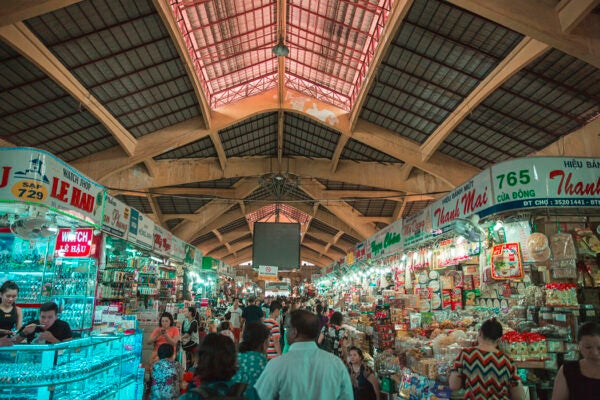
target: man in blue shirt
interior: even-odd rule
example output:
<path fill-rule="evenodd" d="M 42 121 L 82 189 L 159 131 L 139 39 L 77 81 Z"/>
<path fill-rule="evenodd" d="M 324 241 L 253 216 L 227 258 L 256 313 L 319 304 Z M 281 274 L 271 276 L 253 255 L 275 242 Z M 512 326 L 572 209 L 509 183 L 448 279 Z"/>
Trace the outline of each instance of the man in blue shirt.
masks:
<path fill-rule="evenodd" d="M 317 347 L 316 340 L 319 334 L 319 318 L 313 313 L 306 310 L 297 310 L 291 312 L 286 319 L 286 333 L 288 341 L 291 345 L 288 352 L 270 361 L 254 386 L 262 400 L 289 399 L 334 400 L 354 400 L 353 391 L 349 373 L 340 358 Z"/>

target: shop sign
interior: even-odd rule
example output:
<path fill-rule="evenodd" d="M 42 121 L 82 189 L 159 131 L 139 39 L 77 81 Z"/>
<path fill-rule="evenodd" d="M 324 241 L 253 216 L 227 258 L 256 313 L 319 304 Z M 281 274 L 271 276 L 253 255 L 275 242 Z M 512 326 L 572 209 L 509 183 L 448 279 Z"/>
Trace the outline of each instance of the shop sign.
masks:
<path fill-rule="evenodd" d="M 363 242 L 357 244 L 355 248 L 354 255 L 354 261 L 356 262 L 368 259 L 368 255 L 367 253 L 369 250 L 368 242 L 367 241 L 363 241 Z"/>
<path fill-rule="evenodd" d="M 417 214 L 414 214 L 403 219 L 402 228 L 402 236 L 403 240 L 402 245 L 402 249 L 409 249 L 419 245 L 432 237 L 431 228 L 431 218 L 430 220 L 429 208 Z"/>
<path fill-rule="evenodd" d="M 87 223 L 100 227 L 102 222 L 105 192 L 105 188 L 86 177 L 70 166 L 49 153 L 42 150 L 26 148 L 1 148 L 0 177 L 0 201 L 34 203 L 48 207 Z"/>
<path fill-rule="evenodd" d="M 202 268 L 202 270 L 217 270 L 216 265 L 215 261 L 217 261 L 211 257 L 203 257 L 201 262 Z"/>
<path fill-rule="evenodd" d="M 286 282 L 265 282 L 265 291 L 276 292 L 289 292 L 290 290 L 290 284 Z"/>
<path fill-rule="evenodd" d="M 274 266 L 266 266 L 260 265 L 259 268 L 258 280 L 273 281 L 278 281 L 278 267 Z"/>
<path fill-rule="evenodd" d="M 485 170 L 464 184 L 454 190 L 448 195 L 432 204 L 430 208 L 432 223 L 432 227 L 434 231 L 442 230 L 441 234 L 448 231 L 452 228 L 454 220 L 458 218 L 466 218 L 492 206 L 492 185 L 489 170 Z"/>
<path fill-rule="evenodd" d="M 399 219 L 384 228 L 368 239 L 370 254 L 372 259 L 376 259 L 380 257 L 402 251 L 403 247 L 402 246 L 401 234 L 402 230 L 402 220 Z"/>
<path fill-rule="evenodd" d="M 171 256 L 173 246 L 172 237 L 172 233 L 159 225 L 154 225 L 154 229 L 153 238 L 154 238 L 153 245 L 153 251 L 161 255 L 167 256 Z"/>
<path fill-rule="evenodd" d="M 184 241 L 173 235 L 172 237 L 172 241 L 173 245 L 171 254 L 173 258 L 177 260 L 182 261 L 185 259 L 186 253 L 186 244 Z"/>
<path fill-rule="evenodd" d="M 69 228 L 60 228 L 56 238 L 55 253 L 55 257 L 74 258 L 81 258 L 88 257 L 94 254 L 92 248 L 94 244 L 93 237 L 93 228 L 77 228 L 74 232 Z"/>
<path fill-rule="evenodd" d="M 186 243 L 185 246 L 185 252 L 184 263 L 191 265 L 194 263 L 196 249 L 195 247 L 191 245 Z"/>
<path fill-rule="evenodd" d="M 133 243 L 142 248 L 149 250 L 153 248 L 154 238 L 154 222 L 147 216 L 141 213 L 136 208 L 131 208 L 130 213 L 130 220 L 128 234 L 127 238 L 129 242 Z"/>
<path fill-rule="evenodd" d="M 548 207 L 581 207 L 600 206 L 600 158 L 535 157 L 531 158 L 513 160 L 494 165 L 491 169 L 493 184 L 495 208 L 488 210 L 487 214 L 513 209 Z"/>
<path fill-rule="evenodd" d="M 102 228 L 104 231 L 120 238 L 125 238 L 129 225 L 130 211 L 130 207 L 107 193 L 104 212 Z"/>

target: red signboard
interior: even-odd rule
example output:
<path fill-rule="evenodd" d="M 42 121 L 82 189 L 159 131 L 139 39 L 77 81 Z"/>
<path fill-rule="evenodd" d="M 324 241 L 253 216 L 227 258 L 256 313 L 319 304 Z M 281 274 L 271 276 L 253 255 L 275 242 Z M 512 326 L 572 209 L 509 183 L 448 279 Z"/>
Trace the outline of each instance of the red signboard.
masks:
<path fill-rule="evenodd" d="M 56 238 L 55 257 L 65 257 L 78 258 L 93 256 L 94 239 L 93 230 L 92 228 L 78 228 L 74 231 L 68 228 L 60 228 Z"/>

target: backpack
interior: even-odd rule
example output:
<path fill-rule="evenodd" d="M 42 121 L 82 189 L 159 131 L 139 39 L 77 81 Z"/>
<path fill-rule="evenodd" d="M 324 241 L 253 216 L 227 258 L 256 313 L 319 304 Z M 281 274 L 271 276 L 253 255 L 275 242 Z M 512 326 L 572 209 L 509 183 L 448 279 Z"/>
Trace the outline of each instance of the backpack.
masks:
<path fill-rule="evenodd" d="M 323 350 L 332 353 L 334 352 L 334 338 L 325 333 L 324 338 L 319 347 Z"/>
<path fill-rule="evenodd" d="M 223 396 L 223 394 L 219 394 L 218 387 L 209 388 L 205 387 L 201 387 L 195 388 L 189 391 L 189 393 L 194 393 L 198 398 L 198 394 L 203 400 L 246 400 L 243 394 L 249 384 L 243 383 L 238 382 L 233 384 Z M 223 388 L 227 385 L 223 384 L 219 386 Z"/>

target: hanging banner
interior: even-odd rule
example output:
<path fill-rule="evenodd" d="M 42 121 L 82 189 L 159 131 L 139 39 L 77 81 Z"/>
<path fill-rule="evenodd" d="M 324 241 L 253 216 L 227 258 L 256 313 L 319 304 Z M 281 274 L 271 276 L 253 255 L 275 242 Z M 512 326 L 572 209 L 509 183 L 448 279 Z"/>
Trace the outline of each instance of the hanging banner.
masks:
<path fill-rule="evenodd" d="M 533 157 L 525 159 L 517 159 L 497 164 L 491 168 L 493 184 L 495 207 L 488 209 L 486 214 L 513 209 L 548 207 L 581 207 L 600 206 L 600 158 Z"/>
<path fill-rule="evenodd" d="M 278 295 L 276 294 L 285 295 L 289 295 L 291 288 L 290 284 L 287 282 L 265 282 L 265 292 L 269 292 L 272 295 Z"/>
<path fill-rule="evenodd" d="M 172 240 L 173 237 L 171 232 L 159 225 L 154 224 L 154 228 L 153 239 L 154 237 L 153 246 L 153 251 L 161 255 L 169 257 L 171 256 L 172 249 L 173 245 Z"/>
<path fill-rule="evenodd" d="M 105 188 L 91 180 L 64 162 L 49 153 L 42 150 L 29 148 L 0 148 L 0 202 L 21 202 L 42 205 L 97 227 L 101 226 L 103 219 Z"/>
<path fill-rule="evenodd" d="M 137 245 L 144 249 L 150 250 L 153 248 L 154 240 L 154 222 L 148 217 L 141 213 L 136 208 L 130 208 L 130 220 L 128 233 L 127 237 L 128 241 Z"/>
<path fill-rule="evenodd" d="M 404 250 L 412 248 L 417 246 L 429 239 L 433 237 L 431 226 L 431 221 L 429 208 L 426 209 L 417 214 L 414 214 L 403 219 L 402 228 L 403 238 L 402 247 Z"/>
<path fill-rule="evenodd" d="M 107 193 L 105 201 L 105 205 L 102 228 L 106 232 L 114 236 L 121 238 L 125 238 L 129 227 L 130 207 Z"/>
<path fill-rule="evenodd" d="M 259 280 L 272 281 L 278 281 L 278 267 L 274 266 L 265 266 L 261 265 L 260 267 L 259 265 L 259 271 L 258 278 Z"/>
<path fill-rule="evenodd" d="M 399 219 L 381 230 L 367 240 L 369 247 L 370 259 L 377 259 L 383 256 L 401 252 L 403 248 L 402 237 L 402 220 Z"/>
<path fill-rule="evenodd" d="M 466 218 L 492 206 L 492 184 L 489 170 L 485 170 L 441 199 L 430 205 L 432 224 L 433 231 L 442 231 L 439 233 L 445 233 L 452 229 L 454 220 L 458 218 Z"/>

